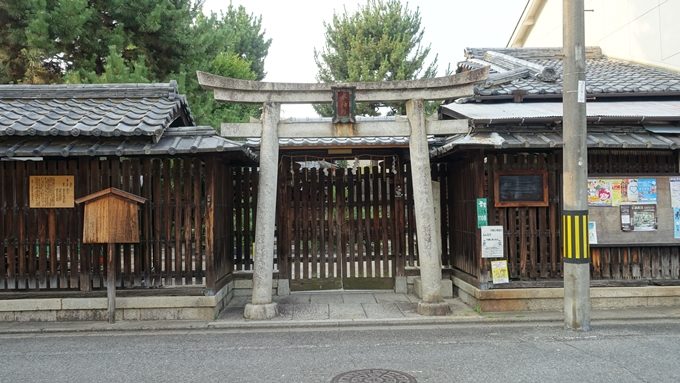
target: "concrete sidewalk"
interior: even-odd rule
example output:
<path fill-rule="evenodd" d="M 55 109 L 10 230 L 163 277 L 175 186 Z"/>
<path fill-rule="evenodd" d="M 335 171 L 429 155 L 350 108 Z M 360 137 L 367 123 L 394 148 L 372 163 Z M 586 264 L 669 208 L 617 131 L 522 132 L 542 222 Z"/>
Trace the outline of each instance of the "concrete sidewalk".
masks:
<path fill-rule="evenodd" d="M 456 298 L 446 300 L 452 308 L 452 314 L 444 317 L 432 317 L 417 315 L 416 310 L 418 298 L 412 295 L 366 291 L 360 292 L 334 291 L 332 292 L 296 293 L 283 297 L 276 297 L 280 311 L 279 317 L 264 321 L 250 321 L 243 318 L 243 309 L 250 297 L 234 297 L 218 318 L 212 321 L 119 321 L 114 324 L 90 321 L 64 322 L 0 322 L 0 334 L 70 333 L 156 331 L 267 329 L 294 329 L 363 326 L 383 327 L 388 326 L 478 324 L 528 323 L 562 325 L 563 317 L 561 312 L 540 311 L 524 312 L 479 313 Z M 647 320 L 680 320 L 680 307 L 674 307 L 596 310 L 592 310 L 591 321 L 596 326 L 598 322 Z"/>

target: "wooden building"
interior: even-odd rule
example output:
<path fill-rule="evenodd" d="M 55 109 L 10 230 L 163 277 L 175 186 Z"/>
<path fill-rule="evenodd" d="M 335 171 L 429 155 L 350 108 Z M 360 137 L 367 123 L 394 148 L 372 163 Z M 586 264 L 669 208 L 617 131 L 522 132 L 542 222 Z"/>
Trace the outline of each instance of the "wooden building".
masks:
<path fill-rule="evenodd" d="M 441 119 L 470 119 L 470 132 L 438 140 L 430 151 L 442 184 L 442 237 L 444 264 L 449 264 L 458 280 L 482 290 L 530 287 L 560 287 L 562 283 L 562 224 L 560 220 L 562 181 L 562 129 L 561 78 L 562 66 L 560 49 L 466 49 L 467 60 L 459 63 L 458 72 L 490 65 L 491 72 L 487 81 L 477 86 L 474 96 L 443 105 L 440 109 Z M 680 219 L 675 176 L 680 176 L 678 149 L 680 144 L 680 73 L 609 59 L 596 47 L 587 50 L 587 93 L 589 205 L 591 236 L 591 278 L 593 286 L 680 285 Z M 483 259 L 476 205 L 479 198 L 485 198 L 488 205 L 488 225 L 502 226 L 504 243 L 502 258 Z M 493 284 L 489 262 L 499 259 L 508 260 L 509 283 Z M 648 197 L 627 195 L 626 186 L 628 182 L 645 183 Z M 652 223 L 633 228 L 626 220 L 635 219 L 633 211 L 640 211 L 638 220 L 651 219 Z"/>
<path fill-rule="evenodd" d="M 148 200 L 140 209 L 140 244 L 118 244 L 117 288 L 138 291 L 179 285 L 191 295 L 221 296 L 213 316 L 231 296 L 223 290 L 253 276 L 259 183 L 258 156 L 260 138 L 236 142 L 217 135 L 211 128 L 194 126 L 186 102 L 173 84 L 141 85 L 0 86 L 0 281 L 0 295 L 43 291 L 87 293 L 103 289 L 106 278 L 105 246 L 82 244 L 83 209 L 72 200 L 113 186 Z M 452 280 L 462 298 L 487 310 L 537 308 L 561 308 L 563 228 L 560 221 L 562 165 L 561 152 L 561 57 L 559 49 L 468 49 L 458 72 L 477 72 L 465 81 L 471 87 L 488 65 L 492 73 L 474 88 L 474 95 L 442 104 L 438 120 L 424 120 L 429 146 L 443 282 Z M 270 169 L 278 166 L 274 247 L 273 279 L 280 295 L 290 290 L 387 288 L 402 292 L 418 290 L 419 256 L 409 143 L 410 121 L 404 117 L 356 120 L 353 131 L 338 131 L 331 121 L 278 121 L 278 156 L 269 156 Z M 630 296 L 680 298 L 680 74 L 606 58 L 596 47 L 587 50 L 588 165 L 590 201 L 592 286 L 614 286 L 620 295 L 628 287 L 673 286 L 674 291 L 630 292 Z M 484 258 L 480 226 L 500 227 L 503 246 L 493 258 Z M 266 123 L 223 126 L 223 134 L 232 137 L 258 137 Z M 491 261 L 507 260 L 509 282 L 493 281 Z M 486 203 L 487 213 L 477 209 L 480 199 Z M 515 303 L 503 305 L 500 292 Z M 321 126 L 325 136 L 309 134 Z M 326 97 L 326 89 L 315 90 Z"/>
<path fill-rule="evenodd" d="M 232 271 L 232 196 L 234 176 L 239 177 L 241 166 L 251 166 L 256 158 L 252 151 L 240 144 L 218 136 L 211 127 L 195 127 L 186 101 L 174 83 L 164 84 L 55 85 L 51 86 L 0 85 L 0 247 L 0 294 L 44 290 L 58 292 L 102 290 L 106 279 L 105 245 L 83 245 L 83 206 L 73 204 L 74 199 L 112 187 L 141 196 L 148 201 L 139 209 L 140 244 L 117 244 L 117 288 L 134 290 L 175 286 L 184 286 L 190 294 L 214 294 L 228 282 Z"/>

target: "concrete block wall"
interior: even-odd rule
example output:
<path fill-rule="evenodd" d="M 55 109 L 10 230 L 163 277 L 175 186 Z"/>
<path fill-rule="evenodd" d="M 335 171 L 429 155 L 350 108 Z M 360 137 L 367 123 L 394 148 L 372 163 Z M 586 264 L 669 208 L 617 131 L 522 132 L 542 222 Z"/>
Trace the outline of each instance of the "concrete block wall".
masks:
<path fill-rule="evenodd" d="M 234 296 L 251 296 L 253 283 L 250 274 L 246 274 L 245 276 L 242 276 L 234 280 Z M 273 279 L 272 290 L 272 296 L 284 296 L 290 294 L 289 279 Z"/>
<path fill-rule="evenodd" d="M 486 312 L 513 311 L 562 311 L 564 306 L 562 288 L 535 288 L 513 289 L 481 290 L 458 278 L 453 277 L 454 292 L 464 303 L 481 311 Z M 638 287 L 594 287 L 590 289 L 591 305 L 593 309 L 676 306 L 680 304 L 680 286 L 642 286 Z"/>
<path fill-rule="evenodd" d="M 170 296 L 116 297 L 116 320 L 213 320 L 232 298 L 234 294 L 234 281 L 226 285 L 213 296 Z M 93 298 L 55 298 L 33 299 L 16 299 L 0 300 L 0 321 L 74 321 L 78 320 L 95 321 L 107 321 L 107 297 L 95 297 Z"/>

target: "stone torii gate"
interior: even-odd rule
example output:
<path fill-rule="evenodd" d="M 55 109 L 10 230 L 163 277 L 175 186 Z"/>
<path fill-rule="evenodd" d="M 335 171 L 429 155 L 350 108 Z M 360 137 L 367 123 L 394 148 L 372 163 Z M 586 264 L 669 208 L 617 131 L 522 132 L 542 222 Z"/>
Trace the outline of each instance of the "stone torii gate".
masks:
<path fill-rule="evenodd" d="M 249 123 L 222 123 L 222 137 L 261 137 L 259 184 L 257 202 L 252 302 L 245 306 L 244 317 L 250 319 L 270 319 L 278 314 L 277 304 L 272 301 L 274 240 L 277 189 L 279 138 L 323 137 L 408 136 L 414 198 L 422 299 L 418 304 L 417 312 L 422 315 L 446 315 L 451 311 L 441 296 L 441 255 L 437 240 L 427 135 L 447 135 L 468 132 L 468 120 L 448 120 L 426 121 L 423 101 L 451 99 L 473 95 L 474 83 L 487 79 L 488 67 L 449 76 L 430 79 L 406 81 L 339 83 L 275 83 L 234 79 L 197 71 L 200 86 L 214 91 L 214 98 L 220 101 L 240 103 L 262 103 L 263 107 L 261 122 Z M 330 122 L 280 122 L 280 105 L 288 103 L 332 103 L 334 88 L 352 89 L 356 102 L 406 102 L 407 119 L 392 121 L 373 121 L 338 124 Z"/>

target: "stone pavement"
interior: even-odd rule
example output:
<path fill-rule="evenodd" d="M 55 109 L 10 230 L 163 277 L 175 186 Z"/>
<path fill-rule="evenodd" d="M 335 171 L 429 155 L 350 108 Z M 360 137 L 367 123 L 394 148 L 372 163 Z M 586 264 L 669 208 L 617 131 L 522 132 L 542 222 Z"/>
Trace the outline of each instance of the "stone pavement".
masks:
<path fill-rule="evenodd" d="M 111 324 L 104 321 L 44 322 L 0 322 L 0 334 L 70 333 L 89 332 L 179 331 L 206 330 L 293 329 L 363 326 L 452 325 L 459 324 L 475 325 L 494 324 L 530 323 L 560 326 L 563 321 L 562 312 L 545 311 L 489 313 L 481 313 L 466 305 L 458 298 L 446 299 L 453 311 L 449 316 L 437 317 L 420 316 L 416 312 L 417 298 L 411 295 L 372 291 L 326 291 L 307 293 L 297 292 L 285 297 L 276 297 L 281 315 L 270 320 L 252 321 L 243 318 L 243 309 L 250 297 L 234 297 L 218 319 L 210 321 L 121 321 Z M 591 316 L 592 325 L 608 322 L 663 320 L 680 321 L 680 306 L 593 310 Z"/>
<path fill-rule="evenodd" d="M 415 295 L 399 294 L 390 292 L 352 291 L 297 292 L 287 296 L 275 297 L 280 314 L 271 321 L 289 321 L 293 322 L 306 321 L 348 321 L 395 320 L 410 318 L 422 319 L 423 317 L 416 313 L 418 299 Z M 250 297 L 234 297 L 220 315 L 219 320 L 234 322 L 248 322 L 242 317 L 245 304 L 249 302 Z M 446 299 L 456 317 L 480 316 L 469 307 L 457 299 Z"/>

